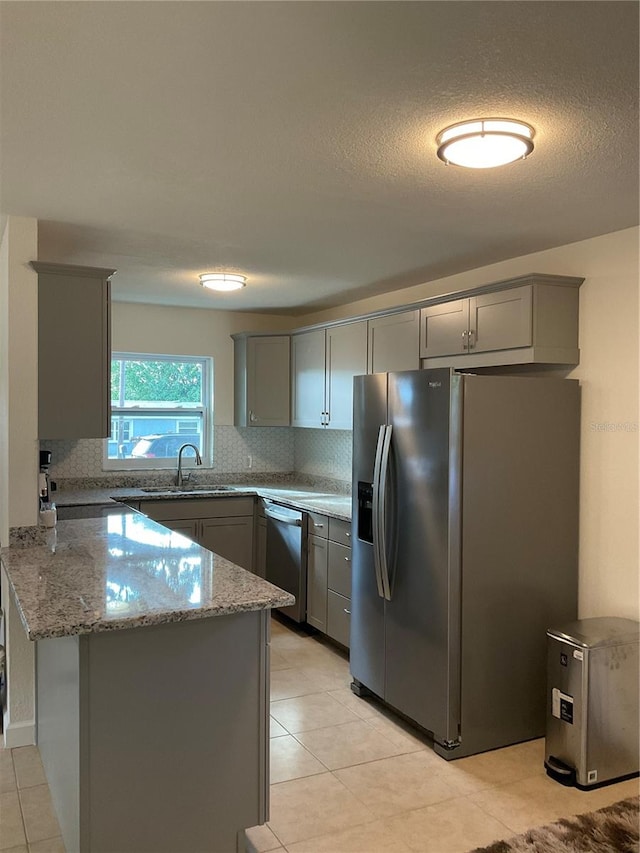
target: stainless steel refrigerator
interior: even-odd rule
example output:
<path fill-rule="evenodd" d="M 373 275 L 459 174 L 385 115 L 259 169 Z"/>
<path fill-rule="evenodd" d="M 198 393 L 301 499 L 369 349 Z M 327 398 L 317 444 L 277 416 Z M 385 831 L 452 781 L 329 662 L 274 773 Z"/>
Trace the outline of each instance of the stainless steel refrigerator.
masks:
<path fill-rule="evenodd" d="M 353 532 L 350 661 L 354 693 L 371 692 L 434 736 L 434 749 L 445 758 L 456 758 L 544 735 L 545 728 L 546 664 L 546 628 L 577 617 L 579 426 L 579 387 L 576 380 L 457 374 L 445 368 L 355 377 L 354 383 Z"/>

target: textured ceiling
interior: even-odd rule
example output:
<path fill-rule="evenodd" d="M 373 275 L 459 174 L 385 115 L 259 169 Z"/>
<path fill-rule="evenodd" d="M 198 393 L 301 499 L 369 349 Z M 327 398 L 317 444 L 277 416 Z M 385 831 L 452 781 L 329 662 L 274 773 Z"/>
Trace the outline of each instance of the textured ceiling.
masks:
<path fill-rule="evenodd" d="M 40 259 L 116 267 L 115 299 L 178 305 L 301 313 L 634 225 L 638 220 L 638 3 L 631 2 L 448 2 L 1 2 L 1 213 L 37 217 L 40 221 Z M 454 121 L 485 115 L 520 117 L 536 127 L 535 149 L 530 158 L 499 169 L 476 172 L 445 166 L 435 157 L 436 132 Z M 224 269 L 247 274 L 249 286 L 237 294 L 216 295 L 199 287 L 197 273 Z"/>

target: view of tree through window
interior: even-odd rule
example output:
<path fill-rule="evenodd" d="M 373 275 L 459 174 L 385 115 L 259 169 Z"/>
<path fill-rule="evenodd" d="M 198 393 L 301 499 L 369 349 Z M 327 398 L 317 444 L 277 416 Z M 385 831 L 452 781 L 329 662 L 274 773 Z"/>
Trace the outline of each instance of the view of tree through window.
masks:
<path fill-rule="evenodd" d="M 209 360 L 204 358 L 161 356 L 147 356 L 138 354 L 114 353 L 111 364 L 111 435 L 107 444 L 106 460 L 129 460 L 124 467 L 148 467 L 164 463 L 146 462 L 147 460 L 176 460 L 179 448 L 186 443 L 193 444 L 203 453 L 206 446 Z M 184 456 L 194 455 L 193 451 L 189 449 L 184 452 Z"/>
<path fill-rule="evenodd" d="M 202 405 L 202 364 L 167 361 L 133 360 L 113 359 L 111 366 L 111 398 L 112 404 L 123 406 L 135 404 L 150 404 L 161 407 L 168 405 L 173 406 L 178 403 L 193 403 Z"/>

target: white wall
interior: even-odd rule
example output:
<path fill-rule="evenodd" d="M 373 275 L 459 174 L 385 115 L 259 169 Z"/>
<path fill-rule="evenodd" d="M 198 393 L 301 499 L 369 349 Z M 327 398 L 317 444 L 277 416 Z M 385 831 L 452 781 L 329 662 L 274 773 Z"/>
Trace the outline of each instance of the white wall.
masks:
<path fill-rule="evenodd" d="M 30 218 L 8 217 L 0 249 L 0 543 L 8 544 L 8 527 L 33 525 L 37 523 L 38 502 L 37 497 L 38 452 L 37 429 L 37 275 L 28 264 L 37 258 L 37 220 Z M 7 701 L 4 710 L 4 736 L 7 747 L 33 743 L 35 733 L 34 722 L 34 646 L 27 638 L 3 577 L 2 598 L 5 615 L 5 642 L 8 660 Z"/>
<path fill-rule="evenodd" d="M 214 416 L 216 425 L 233 425 L 233 342 L 229 335 L 243 331 L 274 331 L 287 330 L 293 326 L 292 318 L 283 316 L 147 305 L 117 302 L 112 306 L 112 347 L 114 351 L 124 351 L 208 356 L 213 357 L 214 369 Z"/>
<path fill-rule="evenodd" d="M 633 228 L 510 260 L 366 300 L 298 318 L 300 326 L 362 314 L 533 272 L 581 276 L 586 279 L 580 289 L 580 365 L 570 374 L 582 383 L 582 404 L 580 516 L 580 574 L 579 613 L 582 618 L 601 615 L 616 615 L 640 619 L 639 589 L 638 422 L 639 265 L 638 260 L 640 229 Z"/>

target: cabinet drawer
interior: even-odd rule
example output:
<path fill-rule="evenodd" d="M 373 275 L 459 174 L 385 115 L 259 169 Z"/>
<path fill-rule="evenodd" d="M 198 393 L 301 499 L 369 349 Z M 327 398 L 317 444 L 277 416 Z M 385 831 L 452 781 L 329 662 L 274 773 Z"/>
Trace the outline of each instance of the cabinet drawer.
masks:
<path fill-rule="evenodd" d="M 308 534 L 316 536 L 326 539 L 328 538 L 328 526 L 329 520 L 327 516 L 312 512 L 308 512 Z"/>
<path fill-rule="evenodd" d="M 193 498 L 178 500 L 141 501 L 140 510 L 154 520 L 197 518 L 216 518 L 246 516 L 253 516 L 254 506 L 254 497 L 225 498 L 209 498 L 205 499 Z"/>
<path fill-rule="evenodd" d="M 327 632 L 328 636 L 340 643 L 349 649 L 350 629 L 350 620 L 351 600 L 329 589 L 327 596 Z"/>
<path fill-rule="evenodd" d="M 333 518 L 328 518 L 329 539 L 347 546 L 351 546 L 351 522 Z"/>
<path fill-rule="evenodd" d="M 329 540 L 328 557 L 328 588 L 349 598 L 351 597 L 351 548 Z"/>

